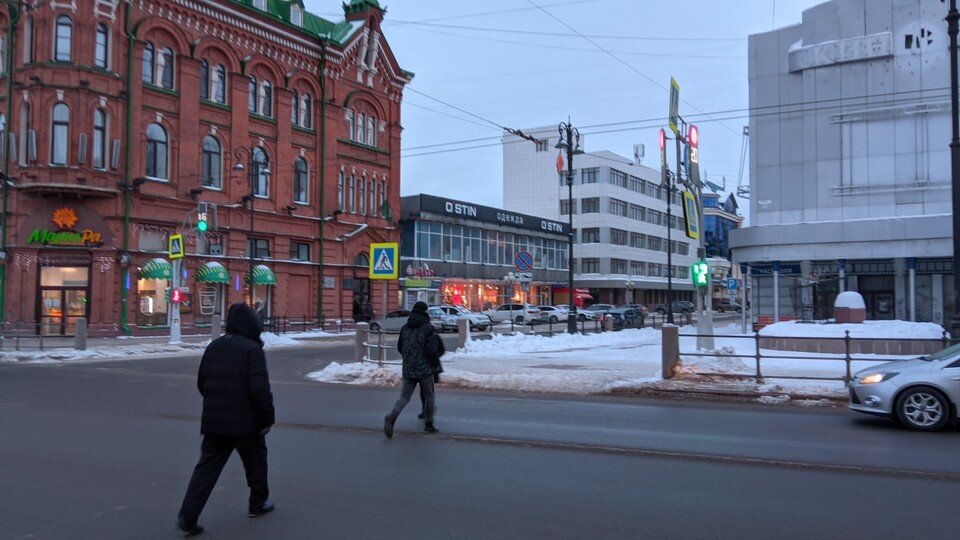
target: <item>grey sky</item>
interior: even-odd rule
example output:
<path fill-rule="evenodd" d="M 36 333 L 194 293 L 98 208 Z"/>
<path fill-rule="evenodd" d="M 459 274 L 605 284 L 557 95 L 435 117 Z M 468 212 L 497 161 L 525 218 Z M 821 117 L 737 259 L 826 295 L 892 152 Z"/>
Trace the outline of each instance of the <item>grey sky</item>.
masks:
<path fill-rule="evenodd" d="M 747 35 L 801 22 L 801 12 L 823 0 L 673 0 L 487 0 L 483 2 L 427 0 L 379 1 L 387 10 L 384 33 L 401 66 L 417 75 L 404 93 L 401 186 L 402 195 L 421 193 L 452 197 L 491 206 L 502 206 L 502 167 L 499 125 L 514 128 L 550 125 L 571 119 L 585 137 L 585 151 L 608 150 L 631 157 L 635 142 L 646 145 L 645 165 L 657 167 L 657 131 L 665 122 L 670 76 L 676 77 L 681 86 L 681 114 L 701 127 L 701 166 L 718 185 L 724 175 L 728 192 L 735 192 L 740 161 L 741 131 L 748 117 Z M 342 18 L 339 0 L 306 0 L 307 9 L 326 18 Z"/>

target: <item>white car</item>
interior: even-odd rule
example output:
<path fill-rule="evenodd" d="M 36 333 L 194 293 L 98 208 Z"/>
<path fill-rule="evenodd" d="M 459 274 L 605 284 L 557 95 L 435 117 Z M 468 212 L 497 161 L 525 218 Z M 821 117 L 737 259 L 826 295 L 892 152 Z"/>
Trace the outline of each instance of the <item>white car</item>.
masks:
<path fill-rule="evenodd" d="M 473 312 L 461 306 L 449 305 L 435 307 L 445 315 L 441 319 L 443 326 L 443 330 L 457 331 L 459 318 L 466 319 L 469 323 L 472 330 L 483 331 L 490 327 L 492 324 L 491 318 L 486 315 Z"/>
<path fill-rule="evenodd" d="M 517 324 L 526 324 L 534 320 L 539 316 L 540 312 L 539 308 L 530 304 L 508 303 L 489 310 L 484 311 L 483 314 L 487 315 L 494 323 L 514 321 Z"/>
<path fill-rule="evenodd" d="M 574 306 L 574 313 L 578 321 L 597 320 L 597 315 L 595 312 L 588 310 L 580 309 Z M 569 307 L 570 306 L 564 305 L 560 306 L 552 306 L 563 310 L 568 313 Z M 566 317 L 564 316 L 562 319 Z"/>
<path fill-rule="evenodd" d="M 543 305 L 545 306 L 539 306 L 540 314 L 537 320 L 538 322 L 551 323 L 551 324 L 566 321 L 569 313 L 566 307 Z"/>

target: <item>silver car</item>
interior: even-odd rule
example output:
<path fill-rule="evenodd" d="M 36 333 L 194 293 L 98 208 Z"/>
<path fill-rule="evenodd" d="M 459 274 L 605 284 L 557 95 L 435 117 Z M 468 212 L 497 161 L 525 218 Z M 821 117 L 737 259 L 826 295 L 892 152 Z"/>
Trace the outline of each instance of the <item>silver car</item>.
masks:
<path fill-rule="evenodd" d="M 382 331 L 388 333 L 399 332 L 410 316 L 410 310 L 396 310 L 388 313 L 386 316 L 372 320 L 369 324 L 369 330 L 373 333 L 378 333 Z M 430 321 L 436 329 L 442 331 L 443 324 L 436 315 L 431 314 Z"/>
<path fill-rule="evenodd" d="M 493 324 L 489 316 L 474 312 L 462 306 L 448 305 L 438 307 L 447 317 L 441 318 L 444 330 L 458 331 L 457 322 L 460 318 L 466 319 L 469 323 L 472 330 L 484 331 Z"/>
<path fill-rule="evenodd" d="M 888 362 L 857 372 L 850 384 L 850 408 L 854 411 L 894 418 L 907 427 L 915 430 L 928 431 L 937 430 L 958 419 L 958 406 L 960 402 L 960 343 L 936 353 L 914 359 Z"/>

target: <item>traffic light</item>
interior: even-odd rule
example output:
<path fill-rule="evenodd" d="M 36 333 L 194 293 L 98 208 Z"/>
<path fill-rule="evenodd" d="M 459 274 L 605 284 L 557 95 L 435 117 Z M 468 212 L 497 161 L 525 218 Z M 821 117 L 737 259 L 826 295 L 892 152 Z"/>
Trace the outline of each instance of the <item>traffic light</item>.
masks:
<path fill-rule="evenodd" d="M 688 171 L 688 178 L 691 186 L 695 187 L 700 185 L 699 161 L 699 131 L 696 125 L 691 124 L 688 129 L 689 156 Z"/>
<path fill-rule="evenodd" d="M 699 140 L 699 131 L 696 125 L 690 124 L 688 130 L 688 141 L 689 145 L 693 148 L 698 148 Z"/>
<path fill-rule="evenodd" d="M 197 231 L 201 233 L 218 230 L 217 223 L 217 207 L 215 203 L 199 202 L 197 209 L 198 218 L 197 225 Z"/>
<path fill-rule="evenodd" d="M 207 213 L 198 213 L 197 230 L 202 233 L 207 231 L 209 227 L 207 219 Z"/>
<path fill-rule="evenodd" d="M 174 288 L 170 290 L 170 301 L 175 304 L 180 304 L 183 300 L 184 296 L 182 290 L 179 288 Z"/>
<path fill-rule="evenodd" d="M 697 287 L 704 287 L 708 285 L 710 278 L 710 271 L 709 266 L 705 260 L 701 260 L 691 265 L 691 277 L 693 284 Z"/>

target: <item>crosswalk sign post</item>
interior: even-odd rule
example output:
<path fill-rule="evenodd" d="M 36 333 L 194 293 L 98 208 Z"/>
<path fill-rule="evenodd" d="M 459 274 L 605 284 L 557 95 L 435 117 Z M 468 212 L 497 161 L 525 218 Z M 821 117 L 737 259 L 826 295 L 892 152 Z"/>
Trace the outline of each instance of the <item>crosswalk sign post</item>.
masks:
<path fill-rule="evenodd" d="M 369 268 L 369 278 L 372 280 L 394 280 L 398 278 L 399 264 L 399 252 L 398 243 L 370 243 Z M 387 310 L 388 281 L 383 281 L 382 298 L 382 314 L 386 316 Z"/>

